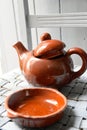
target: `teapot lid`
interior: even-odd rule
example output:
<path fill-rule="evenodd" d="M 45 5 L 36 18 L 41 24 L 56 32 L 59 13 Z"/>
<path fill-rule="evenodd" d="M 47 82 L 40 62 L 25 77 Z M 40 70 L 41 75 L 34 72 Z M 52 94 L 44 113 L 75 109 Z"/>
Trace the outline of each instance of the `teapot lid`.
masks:
<path fill-rule="evenodd" d="M 33 53 L 35 57 L 44 58 L 53 58 L 57 56 L 64 55 L 64 50 L 62 49 L 66 46 L 65 45 L 62 41 L 53 39 L 51 41 L 51 35 L 48 33 L 43 33 L 40 38 L 41 39 L 41 43 L 39 44 L 38 45 L 34 50 Z"/>

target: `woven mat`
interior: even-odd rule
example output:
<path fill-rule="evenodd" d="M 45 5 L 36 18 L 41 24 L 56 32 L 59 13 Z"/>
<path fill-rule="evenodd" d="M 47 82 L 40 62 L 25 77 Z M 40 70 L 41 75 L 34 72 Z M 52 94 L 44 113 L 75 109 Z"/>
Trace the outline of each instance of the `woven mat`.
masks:
<path fill-rule="evenodd" d="M 64 112 L 63 118 L 59 121 L 58 121 L 54 124 L 48 127 L 44 128 L 35 129 L 30 128 L 26 129 L 27 128 L 21 128 L 16 125 L 12 120 L 7 117 L 7 115 L 6 111 L 4 107 L 4 101 L 6 97 L 7 96 L 13 92 L 20 89 L 27 87 L 29 87 L 29 85 L 24 78 L 19 69 L 15 70 L 14 71 L 4 75 L 0 78 L 0 130 L 87 130 L 87 71 L 79 78 L 78 78 L 71 83 L 62 88 L 61 92 L 67 97 L 68 101 L 68 105 L 65 111 Z"/>

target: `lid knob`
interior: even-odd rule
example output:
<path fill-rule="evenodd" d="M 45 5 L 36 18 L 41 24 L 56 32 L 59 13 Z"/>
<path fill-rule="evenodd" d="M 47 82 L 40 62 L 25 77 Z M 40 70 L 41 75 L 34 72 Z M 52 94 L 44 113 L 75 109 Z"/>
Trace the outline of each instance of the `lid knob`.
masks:
<path fill-rule="evenodd" d="M 51 40 L 51 35 L 50 34 L 46 32 L 47 33 L 43 33 L 40 37 L 40 40 L 43 41 L 47 40 Z"/>

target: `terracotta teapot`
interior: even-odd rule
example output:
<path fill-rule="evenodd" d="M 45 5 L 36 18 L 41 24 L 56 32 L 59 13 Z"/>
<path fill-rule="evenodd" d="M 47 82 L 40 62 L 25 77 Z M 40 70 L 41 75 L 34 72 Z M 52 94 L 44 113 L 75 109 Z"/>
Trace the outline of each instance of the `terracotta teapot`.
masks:
<path fill-rule="evenodd" d="M 79 48 L 71 48 L 67 51 L 64 50 L 65 45 L 62 41 L 53 39 L 51 39 L 51 35 L 49 33 L 45 33 L 41 35 L 41 42 L 35 49 L 31 51 L 27 50 L 21 42 L 17 42 L 14 46 L 14 47 L 17 51 L 19 58 L 20 68 L 23 73 L 23 74 L 27 80 L 27 81 L 35 86 L 42 86 L 47 87 L 58 88 L 65 85 L 69 83 L 76 78 L 82 75 L 85 71 L 87 67 L 87 55 L 86 53 L 83 49 Z M 71 56 L 72 54 L 76 54 L 79 55 L 82 60 L 82 65 L 79 70 L 75 71 L 74 70 L 73 60 L 72 60 Z"/>

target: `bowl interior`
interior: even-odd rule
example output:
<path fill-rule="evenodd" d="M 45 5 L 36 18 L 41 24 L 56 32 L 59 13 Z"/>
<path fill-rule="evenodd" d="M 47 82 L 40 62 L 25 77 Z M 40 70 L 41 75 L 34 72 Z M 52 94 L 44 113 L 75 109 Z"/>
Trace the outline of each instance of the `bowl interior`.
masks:
<path fill-rule="evenodd" d="M 57 90 L 44 88 L 28 88 L 30 89 L 26 89 L 18 91 L 11 95 L 8 100 L 8 108 L 9 108 L 14 111 L 14 112 L 19 113 L 24 116 L 44 116 L 49 115 L 54 113 L 59 112 L 65 108 L 66 104 L 66 98 L 59 92 Z"/>

